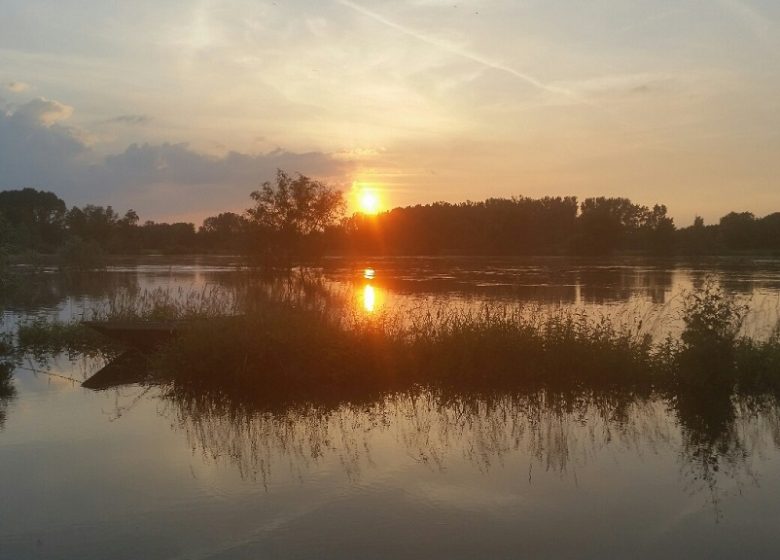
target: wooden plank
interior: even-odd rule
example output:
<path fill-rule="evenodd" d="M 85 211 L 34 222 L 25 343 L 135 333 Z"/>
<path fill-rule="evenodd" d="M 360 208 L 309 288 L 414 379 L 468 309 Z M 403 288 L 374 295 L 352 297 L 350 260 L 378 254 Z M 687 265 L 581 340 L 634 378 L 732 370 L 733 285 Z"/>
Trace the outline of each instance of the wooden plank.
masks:
<path fill-rule="evenodd" d="M 140 383 L 150 380 L 151 374 L 147 357 L 142 353 L 136 350 L 132 350 L 124 353 L 119 356 L 82 383 L 82 387 L 96 391 L 105 390 L 119 386 Z"/>

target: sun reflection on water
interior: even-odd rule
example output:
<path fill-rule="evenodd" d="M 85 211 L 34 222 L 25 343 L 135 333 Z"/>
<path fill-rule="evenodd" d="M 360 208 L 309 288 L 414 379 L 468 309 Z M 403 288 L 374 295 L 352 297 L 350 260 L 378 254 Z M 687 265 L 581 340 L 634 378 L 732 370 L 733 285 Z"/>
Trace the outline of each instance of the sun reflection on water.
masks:
<path fill-rule="evenodd" d="M 368 314 L 374 313 L 380 307 L 381 293 L 380 288 L 376 287 L 375 284 L 376 272 L 374 268 L 366 267 L 363 271 L 362 276 L 364 280 L 362 292 L 360 296 L 363 311 Z"/>
<path fill-rule="evenodd" d="M 376 292 L 374 287 L 370 284 L 366 284 L 363 289 L 363 295 L 362 299 L 364 308 L 367 313 L 373 313 L 376 308 Z"/>

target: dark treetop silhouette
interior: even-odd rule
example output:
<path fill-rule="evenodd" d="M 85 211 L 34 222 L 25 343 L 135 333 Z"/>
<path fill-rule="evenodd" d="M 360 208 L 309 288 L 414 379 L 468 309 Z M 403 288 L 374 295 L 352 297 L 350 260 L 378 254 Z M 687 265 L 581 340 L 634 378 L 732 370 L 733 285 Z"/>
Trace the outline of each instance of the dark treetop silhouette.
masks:
<path fill-rule="evenodd" d="M 355 214 L 346 217 L 344 196 L 338 189 L 300 174 L 290 175 L 279 169 L 273 182 L 268 181 L 250 195 L 254 205 L 242 214 L 226 212 L 205 219 L 199 230 L 191 223 L 141 223 L 136 212 L 130 209 L 122 216 L 110 206 L 67 207 L 55 194 L 30 188 L 0 192 L 0 249 L 3 253 L 58 252 L 73 262 L 98 253 L 133 254 L 148 252 L 179 253 L 212 252 L 244 253 L 276 261 L 325 254 L 382 255 L 603 255 L 617 253 L 654 254 L 725 254 L 739 252 L 780 252 L 780 211 L 759 219 L 749 212 L 731 212 L 714 225 L 706 225 L 698 216 L 692 226 L 677 230 L 664 205 L 640 206 L 625 198 L 588 198 L 579 203 L 575 197 L 488 199 L 482 202 L 448 203 L 444 202 L 393 209 L 376 215 Z"/>

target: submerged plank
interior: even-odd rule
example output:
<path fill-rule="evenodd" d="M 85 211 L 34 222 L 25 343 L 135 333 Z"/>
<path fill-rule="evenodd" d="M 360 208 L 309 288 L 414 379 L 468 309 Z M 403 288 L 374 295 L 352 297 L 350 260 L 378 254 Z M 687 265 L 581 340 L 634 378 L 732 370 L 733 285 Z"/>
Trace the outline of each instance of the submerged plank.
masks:
<path fill-rule="evenodd" d="M 136 350 L 132 350 L 124 353 L 119 356 L 82 383 L 82 387 L 97 391 L 104 390 L 120 386 L 144 382 L 151 377 L 148 359 L 144 354 Z"/>

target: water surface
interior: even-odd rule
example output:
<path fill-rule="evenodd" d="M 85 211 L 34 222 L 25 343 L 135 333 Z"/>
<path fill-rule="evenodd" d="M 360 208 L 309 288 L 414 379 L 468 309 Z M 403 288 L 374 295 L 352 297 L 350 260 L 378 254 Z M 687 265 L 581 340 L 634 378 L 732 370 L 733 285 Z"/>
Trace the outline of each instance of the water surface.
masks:
<path fill-rule="evenodd" d="M 780 552 L 780 413 L 774 399 L 701 399 L 694 395 L 673 399 L 658 395 L 507 393 L 452 394 L 423 391 L 361 399 L 236 407 L 229 402 L 195 401 L 162 388 L 130 385 L 93 393 L 79 384 L 104 364 L 98 359 L 60 356 L 43 364 L 30 359 L 14 372 L 14 393 L 0 398 L 0 558 L 379 558 L 654 557 L 689 558 L 777 557 Z M 468 308 L 489 303 L 571 306 L 630 319 L 658 314 L 658 329 L 672 331 L 681 292 L 711 279 L 749 299 L 753 317 L 748 328 L 765 333 L 777 319 L 780 265 L 775 261 L 683 263 L 615 261 L 415 259 L 328 262 L 324 266 L 325 283 L 364 315 L 445 304 Z M 237 284 L 244 275 L 230 259 L 168 263 L 123 263 L 104 272 L 67 278 L 52 271 L 39 271 L 19 288 L 2 294 L 4 327 L 33 316 L 75 317 L 125 291 L 164 288 L 185 291 Z"/>

